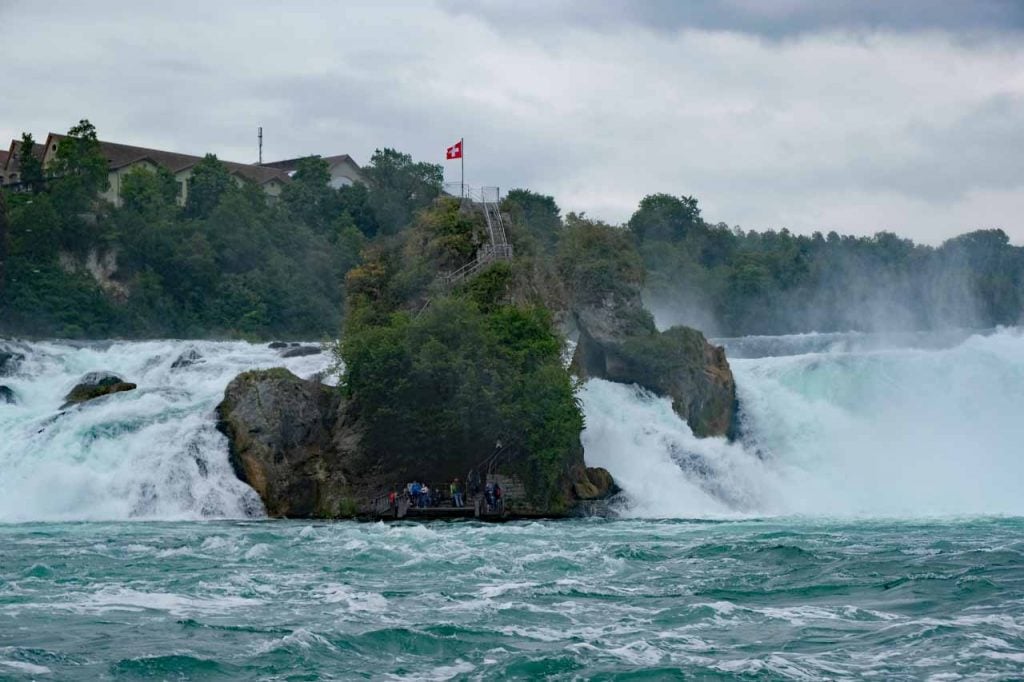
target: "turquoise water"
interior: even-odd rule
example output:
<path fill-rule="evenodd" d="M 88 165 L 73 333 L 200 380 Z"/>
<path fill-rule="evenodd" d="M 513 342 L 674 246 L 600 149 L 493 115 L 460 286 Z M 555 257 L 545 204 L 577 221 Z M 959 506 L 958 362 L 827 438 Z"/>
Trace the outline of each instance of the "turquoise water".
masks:
<path fill-rule="evenodd" d="M 798 519 L 727 521 L 591 520 L 480 525 L 465 522 L 405 525 L 255 521 L 0 524 L 0 679 L 499 679 L 503 678 L 604 679 L 718 678 L 765 679 L 1020 679 L 1024 672 L 1024 519 L 978 518 L 952 521 L 811 521 Z"/>

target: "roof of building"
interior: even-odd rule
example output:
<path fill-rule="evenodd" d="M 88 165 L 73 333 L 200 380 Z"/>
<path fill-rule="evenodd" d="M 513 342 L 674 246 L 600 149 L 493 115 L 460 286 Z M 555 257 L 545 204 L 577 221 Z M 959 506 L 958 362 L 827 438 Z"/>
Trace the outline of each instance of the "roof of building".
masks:
<path fill-rule="evenodd" d="M 144 160 L 148 160 L 164 167 L 176 174 L 197 164 L 204 157 L 103 141 L 99 141 L 101 152 L 107 160 L 112 171 Z M 240 175 L 261 185 L 274 180 L 288 182 L 288 174 L 280 169 L 262 166 L 232 162 L 221 160 L 232 174 Z M 59 142 L 68 136 L 51 133 L 48 139 Z"/>
<path fill-rule="evenodd" d="M 298 163 L 309 156 L 290 159 L 266 163 L 262 166 L 289 171 L 297 170 Z M 332 167 L 340 163 L 345 162 L 350 163 L 358 169 L 360 168 L 352 158 L 346 154 L 325 157 L 320 157 Z"/>
<path fill-rule="evenodd" d="M 4 153 L 4 167 L 7 172 L 17 172 L 20 168 L 21 144 L 21 140 L 12 140 L 9 147 L 9 151 Z M 43 157 L 45 149 L 45 145 L 34 142 L 33 146 L 32 155 L 41 160 Z"/>
<path fill-rule="evenodd" d="M 0 169 L 3 169 L 9 156 L 9 152 L 5 150 L 0 150 Z"/>

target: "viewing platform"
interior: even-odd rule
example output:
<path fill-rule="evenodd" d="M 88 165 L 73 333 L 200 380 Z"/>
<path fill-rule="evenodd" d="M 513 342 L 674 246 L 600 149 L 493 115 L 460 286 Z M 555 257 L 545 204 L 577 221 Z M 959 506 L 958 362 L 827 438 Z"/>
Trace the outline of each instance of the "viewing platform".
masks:
<path fill-rule="evenodd" d="M 393 506 L 386 496 L 375 498 L 371 507 L 371 517 L 375 520 L 437 520 L 467 518 L 465 519 L 502 520 L 510 516 L 503 502 L 492 508 L 485 504 L 484 496 L 481 494 L 466 501 L 466 505 L 460 507 L 448 504 L 421 506 L 416 505 L 405 495 L 400 496 Z"/>
<path fill-rule="evenodd" d="M 516 500 L 525 500 L 525 488 L 517 478 L 492 473 L 487 480 L 498 485 L 502 492 L 502 497 L 492 505 L 488 505 L 486 495 L 482 492 L 467 496 L 463 506 L 455 506 L 447 492 L 447 486 L 429 486 L 431 490 L 442 491 L 442 496 L 434 500 L 436 504 L 421 504 L 403 492 L 398 494 L 394 504 L 386 493 L 371 499 L 367 516 L 374 520 L 420 520 L 475 519 L 491 521 L 500 521 L 515 517 Z"/>

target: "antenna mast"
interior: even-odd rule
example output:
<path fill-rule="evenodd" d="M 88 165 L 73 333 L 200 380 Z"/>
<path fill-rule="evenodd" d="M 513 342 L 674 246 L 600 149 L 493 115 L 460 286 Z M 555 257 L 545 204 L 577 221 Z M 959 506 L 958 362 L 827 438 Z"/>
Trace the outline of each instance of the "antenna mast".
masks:
<path fill-rule="evenodd" d="M 258 165 L 262 165 L 262 159 L 263 137 L 263 133 L 262 126 L 258 126 L 258 146 L 259 150 L 258 155 Z"/>

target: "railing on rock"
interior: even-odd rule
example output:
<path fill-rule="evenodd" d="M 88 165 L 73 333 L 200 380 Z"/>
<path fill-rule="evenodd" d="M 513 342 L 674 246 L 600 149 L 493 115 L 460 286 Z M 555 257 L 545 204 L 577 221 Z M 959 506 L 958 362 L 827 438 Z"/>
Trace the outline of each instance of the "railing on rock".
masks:
<path fill-rule="evenodd" d="M 500 208 L 500 187 L 484 187 L 476 188 L 460 183 L 445 183 L 445 191 L 453 196 L 459 196 L 480 208 L 484 214 L 488 235 L 488 242 L 479 249 L 473 260 L 456 270 L 442 276 L 443 281 L 449 286 L 453 286 L 471 277 L 495 260 L 513 260 L 513 249 L 508 240 Z"/>

